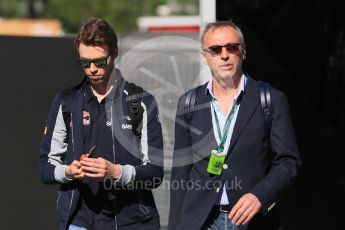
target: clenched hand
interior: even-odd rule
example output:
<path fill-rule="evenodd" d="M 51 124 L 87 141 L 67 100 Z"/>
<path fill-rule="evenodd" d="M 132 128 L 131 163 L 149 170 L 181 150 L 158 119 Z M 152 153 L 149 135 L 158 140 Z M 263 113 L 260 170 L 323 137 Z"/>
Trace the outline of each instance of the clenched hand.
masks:
<path fill-rule="evenodd" d="M 72 179 L 80 179 L 84 178 L 85 174 L 82 170 L 81 167 L 82 167 L 80 162 L 76 160 L 74 160 L 70 165 L 65 168 L 65 174 L 67 178 Z"/>

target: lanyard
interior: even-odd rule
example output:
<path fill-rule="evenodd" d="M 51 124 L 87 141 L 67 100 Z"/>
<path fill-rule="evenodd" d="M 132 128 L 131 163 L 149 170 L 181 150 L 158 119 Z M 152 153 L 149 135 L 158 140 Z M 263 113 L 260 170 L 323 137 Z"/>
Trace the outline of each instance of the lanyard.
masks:
<path fill-rule="evenodd" d="M 217 148 L 217 152 L 219 153 L 223 152 L 224 148 L 224 144 L 225 144 L 230 126 L 230 125 L 233 121 L 234 117 L 236 113 L 239 108 L 239 102 L 241 97 L 240 97 L 233 103 L 235 103 L 232 108 L 231 111 L 226 120 L 225 125 L 223 129 L 223 135 L 221 132 L 219 121 L 218 117 L 216 113 L 215 107 L 211 98 L 211 105 L 212 106 L 215 119 L 216 123 L 217 132 L 220 142 Z"/>

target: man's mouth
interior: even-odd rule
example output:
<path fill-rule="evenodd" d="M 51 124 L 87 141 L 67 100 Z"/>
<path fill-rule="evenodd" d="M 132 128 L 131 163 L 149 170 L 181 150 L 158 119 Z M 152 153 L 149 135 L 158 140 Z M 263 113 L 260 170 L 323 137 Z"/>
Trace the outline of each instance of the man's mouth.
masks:
<path fill-rule="evenodd" d="M 233 64 L 222 64 L 224 65 L 220 65 L 220 68 L 224 70 L 228 70 L 233 68 Z"/>
<path fill-rule="evenodd" d="M 96 80 L 101 78 L 101 76 L 97 75 L 89 75 L 88 77 L 93 80 Z"/>

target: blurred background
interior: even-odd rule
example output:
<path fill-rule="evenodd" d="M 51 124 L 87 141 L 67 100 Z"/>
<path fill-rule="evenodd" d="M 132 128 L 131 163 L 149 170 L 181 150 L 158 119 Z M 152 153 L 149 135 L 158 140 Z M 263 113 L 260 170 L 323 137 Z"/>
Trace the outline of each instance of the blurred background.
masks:
<path fill-rule="evenodd" d="M 128 80 L 138 83 L 156 97 L 161 115 L 165 148 L 165 180 L 162 186 L 154 191 L 161 218 L 162 229 L 166 229 L 169 206 L 169 182 L 174 130 L 173 125 L 177 99 L 184 91 L 209 79 L 209 73 L 200 62 L 200 48 L 199 39 L 200 31 L 207 22 L 231 19 L 242 27 L 247 45 L 247 57 L 244 69 L 254 79 L 267 81 L 287 94 L 303 163 L 301 172 L 297 180 L 280 203 L 286 229 L 345 229 L 345 224 L 341 213 L 345 206 L 345 162 L 344 158 L 345 118 L 345 20 L 343 1 L 309 0 L 302 1 L 292 0 L 281 1 L 265 0 L 87 0 L 0 0 L 0 102 L 2 106 L 0 114 L 1 127 L 0 142 L 1 165 L 0 170 L 0 229 L 57 229 L 56 210 L 57 186 L 47 186 L 40 183 L 37 174 L 40 141 L 45 121 L 52 99 L 59 90 L 79 82 L 83 75 L 75 60 L 78 56 L 73 44 L 74 36 L 81 24 L 91 16 L 97 16 L 105 19 L 113 26 L 119 37 L 120 56 L 115 62 Z"/>
<path fill-rule="evenodd" d="M 10 22 L 15 20 L 22 25 L 18 25 L 18 30 L 6 34 L 11 34 L 16 33 L 25 35 L 23 29 L 23 23 L 29 22 L 33 24 L 38 20 L 49 23 L 56 23 L 55 27 L 51 29 L 51 34 L 47 31 L 45 35 L 62 36 L 68 34 L 72 35 L 77 32 L 82 22 L 93 16 L 97 16 L 105 19 L 119 32 L 137 31 L 139 27 L 137 21 L 139 17 L 146 16 L 192 15 L 197 15 L 199 11 L 199 0 L 117 0 L 113 1 L 109 0 L 18 0 L 0 0 L 0 16 L 5 26 L 9 28 Z M 43 31 L 40 34 L 36 31 L 26 32 L 26 35 L 42 35 Z M 6 31 L 5 28 L 1 28 L 1 31 Z M 8 24 L 4 23 L 8 20 Z"/>

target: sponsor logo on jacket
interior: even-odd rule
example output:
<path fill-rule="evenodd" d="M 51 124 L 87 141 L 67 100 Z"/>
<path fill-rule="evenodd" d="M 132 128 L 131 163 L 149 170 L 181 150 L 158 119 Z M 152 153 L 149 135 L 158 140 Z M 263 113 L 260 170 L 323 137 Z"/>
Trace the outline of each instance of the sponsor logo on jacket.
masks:
<path fill-rule="evenodd" d="M 86 111 L 83 111 L 83 124 L 84 126 L 89 125 L 90 125 L 90 113 Z"/>
<path fill-rule="evenodd" d="M 130 124 L 122 124 L 122 128 L 123 130 L 127 129 L 128 130 L 132 130 L 132 125 Z"/>

